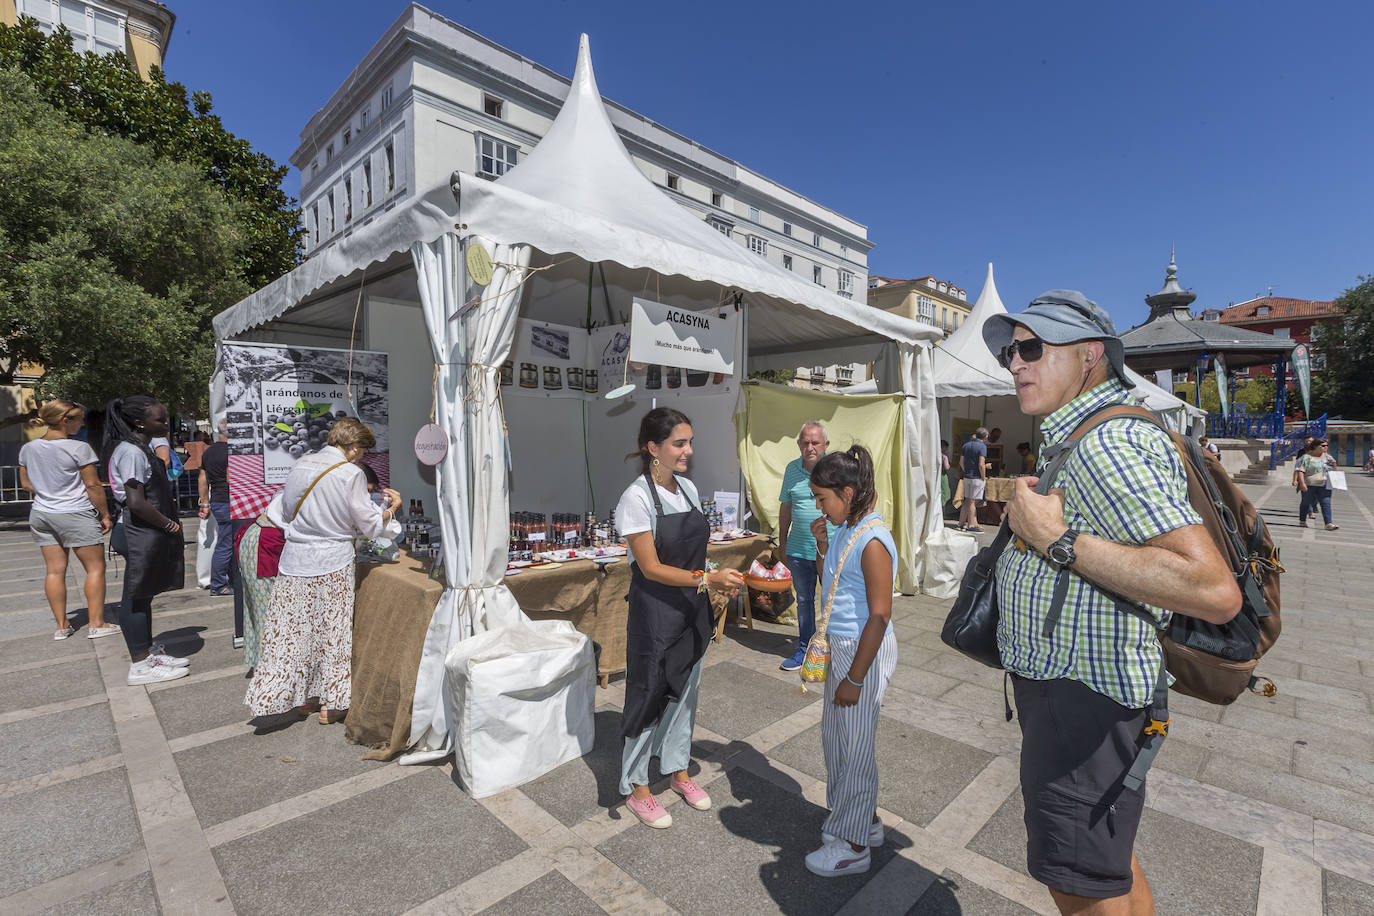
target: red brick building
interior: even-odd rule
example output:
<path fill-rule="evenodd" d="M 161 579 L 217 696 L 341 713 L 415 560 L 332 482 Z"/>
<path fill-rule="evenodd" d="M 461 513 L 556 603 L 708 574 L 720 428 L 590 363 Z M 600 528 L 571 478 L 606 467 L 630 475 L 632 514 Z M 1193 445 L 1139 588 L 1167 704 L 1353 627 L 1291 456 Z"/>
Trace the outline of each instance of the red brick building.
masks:
<path fill-rule="evenodd" d="M 1213 321 L 1288 338 L 1300 343 L 1310 344 L 1316 327 L 1316 335 L 1320 334 L 1320 325 L 1340 321 L 1343 313 L 1335 301 L 1316 301 L 1265 296 L 1220 309 L 1206 309 L 1201 317 L 1205 321 Z M 1240 370 L 1237 374 L 1244 378 L 1254 375 L 1272 376 L 1272 369 L 1267 364 Z M 1313 353 L 1312 370 L 1315 374 L 1323 368 L 1321 355 Z"/>

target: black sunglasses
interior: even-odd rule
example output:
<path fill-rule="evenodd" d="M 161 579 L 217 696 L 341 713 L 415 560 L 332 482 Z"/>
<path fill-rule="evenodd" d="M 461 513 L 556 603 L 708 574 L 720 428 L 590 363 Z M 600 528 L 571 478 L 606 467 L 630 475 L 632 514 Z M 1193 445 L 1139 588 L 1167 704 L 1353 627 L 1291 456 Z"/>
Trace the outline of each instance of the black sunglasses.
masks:
<path fill-rule="evenodd" d="M 1012 340 L 1010 344 L 1003 347 L 997 355 L 998 362 L 1005 369 L 1009 369 L 1012 359 L 1019 355 L 1023 362 L 1029 363 L 1037 361 L 1043 356 L 1045 343 L 1039 338 L 1032 337 L 1026 339 Z"/>

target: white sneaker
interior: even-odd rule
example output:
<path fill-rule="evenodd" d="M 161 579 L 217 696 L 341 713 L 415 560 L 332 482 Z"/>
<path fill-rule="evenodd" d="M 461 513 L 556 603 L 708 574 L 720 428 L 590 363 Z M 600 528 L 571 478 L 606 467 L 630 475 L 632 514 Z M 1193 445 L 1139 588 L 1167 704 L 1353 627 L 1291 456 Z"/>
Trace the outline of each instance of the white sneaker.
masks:
<path fill-rule="evenodd" d="M 880 818 L 879 820 L 871 825 L 867 843 L 870 848 L 877 848 L 883 846 L 885 839 L 884 826 Z M 824 844 L 829 844 L 838 838 L 834 836 L 823 832 L 822 837 Z"/>
<path fill-rule="evenodd" d="M 825 877 L 830 877 L 866 873 L 872 864 L 870 850 L 865 849 L 861 852 L 855 852 L 847 841 L 836 839 L 807 855 L 805 859 L 805 867 L 814 874 Z"/>
<path fill-rule="evenodd" d="M 167 653 L 164 646 L 160 643 L 154 643 L 150 650 L 149 655 L 150 658 L 155 657 L 161 660 L 163 664 L 176 668 L 187 668 L 190 664 L 190 660 L 186 658 L 173 656 Z"/>
<path fill-rule="evenodd" d="M 121 628 L 115 624 L 108 624 L 102 627 L 87 627 L 87 639 L 93 639 L 116 634 L 121 632 Z"/>
<path fill-rule="evenodd" d="M 150 655 L 143 660 L 131 664 L 126 680 L 127 685 L 134 686 L 153 684 L 177 679 L 189 675 L 189 670 L 184 667 L 173 667 L 161 661 L 162 656 Z"/>

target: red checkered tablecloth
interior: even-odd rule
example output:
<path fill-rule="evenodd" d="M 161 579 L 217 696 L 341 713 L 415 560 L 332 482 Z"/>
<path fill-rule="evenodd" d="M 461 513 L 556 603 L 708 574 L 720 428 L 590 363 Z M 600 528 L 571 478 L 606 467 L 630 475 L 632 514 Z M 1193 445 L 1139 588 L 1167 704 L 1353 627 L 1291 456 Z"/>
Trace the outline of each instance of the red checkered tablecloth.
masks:
<path fill-rule="evenodd" d="M 261 513 L 282 486 L 263 483 L 265 461 L 261 455 L 229 455 L 228 463 L 231 517 L 235 519 L 254 519 Z M 389 454 L 367 454 L 363 459 L 377 474 L 382 487 L 389 487 Z"/>

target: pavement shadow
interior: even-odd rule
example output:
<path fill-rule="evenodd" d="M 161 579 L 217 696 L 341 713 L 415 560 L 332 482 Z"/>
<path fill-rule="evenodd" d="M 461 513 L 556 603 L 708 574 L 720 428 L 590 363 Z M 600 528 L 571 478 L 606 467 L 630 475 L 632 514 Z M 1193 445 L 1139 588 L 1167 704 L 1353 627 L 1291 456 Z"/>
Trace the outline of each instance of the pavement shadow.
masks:
<path fill-rule="evenodd" d="M 154 642 L 159 642 L 168 648 L 176 647 L 178 656 L 188 657 L 200 652 L 206 645 L 200 634 L 206 630 L 206 626 L 185 626 L 161 632 L 155 635 Z"/>
<path fill-rule="evenodd" d="M 792 655 L 796 648 L 797 638 L 795 634 L 777 633 L 758 629 L 751 631 L 742 629 L 729 634 L 730 639 L 740 645 L 754 651 L 786 658 Z"/>

